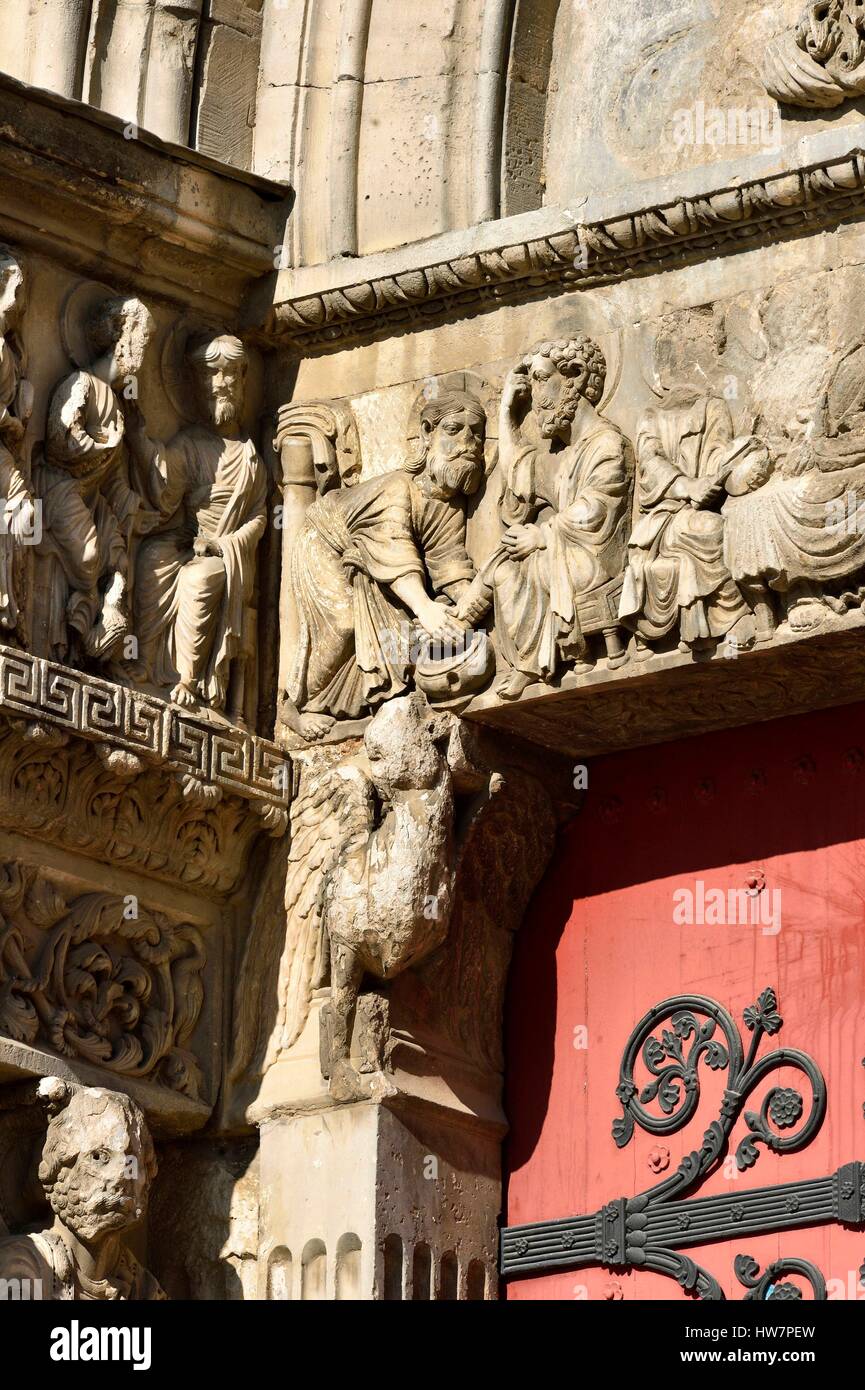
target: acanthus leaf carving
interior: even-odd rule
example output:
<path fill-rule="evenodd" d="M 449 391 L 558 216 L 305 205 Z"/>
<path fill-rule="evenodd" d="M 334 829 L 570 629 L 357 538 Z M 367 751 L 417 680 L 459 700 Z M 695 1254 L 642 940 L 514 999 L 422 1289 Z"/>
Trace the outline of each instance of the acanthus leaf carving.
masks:
<path fill-rule="evenodd" d="M 173 924 L 164 914 L 146 909 L 109 893 L 86 893 L 68 902 L 64 893 L 34 869 L 7 864 L 0 887 L 3 924 L 0 933 L 0 1031 L 20 1042 L 42 1045 L 62 1056 L 80 1059 L 126 1077 L 149 1079 L 197 1100 L 202 1089 L 202 1068 L 188 1045 L 202 1011 L 205 950 L 201 934 L 189 923 Z"/>

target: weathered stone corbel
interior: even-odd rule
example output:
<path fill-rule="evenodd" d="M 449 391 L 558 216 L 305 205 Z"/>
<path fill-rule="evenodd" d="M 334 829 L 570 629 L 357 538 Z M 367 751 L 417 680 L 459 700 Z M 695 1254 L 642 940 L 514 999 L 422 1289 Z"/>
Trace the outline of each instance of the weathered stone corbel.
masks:
<path fill-rule="evenodd" d="M 515 744 L 505 752 L 480 729 L 433 708 L 418 693 L 388 702 L 372 719 L 363 738 L 295 754 L 300 777 L 292 808 L 288 859 L 276 846 L 256 902 L 235 998 L 235 1051 L 230 1071 L 228 1117 L 233 1125 L 256 1123 L 261 1130 L 261 1182 L 268 1190 L 260 1247 L 261 1296 L 299 1297 L 303 1250 L 322 1247 L 328 1297 L 407 1297 L 412 1259 L 431 1260 L 428 1278 L 450 1290 L 441 1297 L 494 1296 L 502 1136 L 502 1007 L 514 933 L 552 852 L 558 817 L 577 800 L 564 768 L 539 768 L 531 752 Z M 272 1293 L 270 1266 L 285 1259 L 296 1273 L 281 1272 L 295 1292 Z M 351 1249 L 355 1294 L 347 1294 L 342 1256 Z M 315 1155 L 326 1131 L 328 1156 L 319 1181 Z M 434 1200 L 418 1200 L 426 1162 Z M 303 1165 L 304 1204 L 290 1197 L 300 1179 Z M 395 1293 L 393 1261 L 398 1250 L 401 1271 Z"/>

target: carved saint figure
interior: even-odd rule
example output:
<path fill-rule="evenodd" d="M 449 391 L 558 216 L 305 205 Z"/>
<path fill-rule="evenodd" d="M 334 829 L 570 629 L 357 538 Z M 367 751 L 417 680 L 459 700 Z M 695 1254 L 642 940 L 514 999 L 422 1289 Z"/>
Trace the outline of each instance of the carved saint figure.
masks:
<path fill-rule="evenodd" d="M 471 623 L 479 620 L 494 594 L 497 645 L 509 670 L 497 688 L 502 699 L 516 699 L 535 681 L 551 682 L 564 660 L 588 665 L 590 634 L 602 631 L 612 666 L 625 659 L 612 596 L 617 600 L 624 555 L 630 486 L 625 437 L 596 411 L 605 384 L 606 362 L 600 347 L 583 335 L 572 340 L 542 343 L 532 350 L 509 375 L 502 395 L 500 427 L 500 461 L 505 479 L 500 512 L 505 527 L 501 543 L 458 608 L 458 616 Z M 530 406 L 534 436 L 528 436 L 526 416 Z"/>
<path fill-rule="evenodd" d="M 34 492 L 44 500 L 44 531 L 39 550 L 41 573 L 37 584 L 38 644 L 47 654 L 61 661 L 68 657 L 76 633 L 85 655 L 104 662 L 117 656 L 130 626 L 129 549 L 132 538 L 153 523 L 139 496 L 130 486 L 124 446 L 125 422 L 118 391 L 138 375 L 155 326 L 148 311 L 137 298 L 104 300 L 87 324 L 87 339 L 96 359 L 88 370 L 76 370 L 56 387 L 49 404 L 43 462 L 34 469 Z"/>
<path fill-rule="evenodd" d="M 291 584 L 299 618 L 299 639 L 280 714 L 289 727 L 310 741 L 323 737 L 337 718 L 358 718 L 407 688 L 410 678 L 401 630 L 413 617 L 430 637 L 464 642 L 465 629 L 452 608 L 468 588 L 475 572 L 465 548 L 464 497 L 474 493 L 482 481 L 486 419 L 483 407 L 472 394 L 457 389 L 430 399 L 420 412 L 421 444 L 419 456 L 404 468 L 324 493 L 311 505 L 291 555 Z"/>
<path fill-rule="evenodd" d="M 95 1088 L 70 1088 L 57 1078 L 47 1078 L 38 1087 L 51 1113 L 38 1174 L 54 1216 L 53 1226 L 40 1233 L 0 1238 L 0 1278 L 41 1282 L 41 1298 L 52 1300 L 163 1300 L 165 1296 L 158 1283 L 123 1243 L 123 1237 L 145 1214 L 149 1190 L 156 1171 L 156 1158 L 144 1118 L 138 1106 L 123 1094 Z"/>
<path fill-rule="evenodd" d="M 781 612 L 794 632 L 806 632 L 824 623 L 831 609 L 840 610 L 846 605 L 831 593 L 831 588 L 865 570 L 865 422 L 861 409 L 865 351 L 859 348 L 842 361 L 830 384 L 826 404 L 815 413 L 803 408 L 783 439 L 772 437 L 769 442 L 773 462 L 756 487 L 729 498 L 724 507 L 726 560 L 735 579 L 749 596 L 758 620 L 758 638 L 768 640 L 776 629 L 775 594 L 780 600 Z"/>
<path fill-rule="evenodd" d="M 751 612 L 724 559 L 724 522 L 720 508 L 730 492 L 757 485 L 771 470 L 766 449 L 752 437 L 734 439 L 732 419 L 726 400 L 689 386 L 671 386 L 662 402 L 646 411 L 637 430 L 637 496 L 640 515 L 631 535 L 620 612 L 622 622 L 635 630 L 641 648 L 678 630 L 682 650 L 706 648 L 728 635 L 742 648 L 754 642 L 754 625 Z"/>
<path fill-rule="evenodd" d="M 156 686 L 172 686 L 170 698 L 179 705 L 193 708 L 203 704 L 222 712 L 231 693 L 230 716 L 241 721 L 244 701 L 240 672 L 230 693 L 233 661 L 243 665 L 255 655 L 254 613 L 250 606 L 254 594 L 256 550 L 266 525 L 267 478 L 264 464 L 242 424 L 247 364 L 246 349 L 237 337 L 220 335 L 193 346 L 189 358 L 199 406 L 207 422 L 182 429 L 167 446 L 148 441 L 139 419 L 133 425 L 133 442 L 142 488 L 165 523 L 141 545 L 137 559 L 135 612 L 140 658 Z"/>
<path fill-rule="evenodd" d="M 27 484 L 22 456 L 23 441 L 33 402 L 33 389 L 24 376 L 24 355 L 18 333 L 25 297 L 25 283 L 23 269 L 10 251 L 0 245 L 0 508 L 0 628 L 14 632 L 19 626 L 19 580 L 17 559 L 21 542 L 33 536 L 35 517 L 33 498 Z"/>

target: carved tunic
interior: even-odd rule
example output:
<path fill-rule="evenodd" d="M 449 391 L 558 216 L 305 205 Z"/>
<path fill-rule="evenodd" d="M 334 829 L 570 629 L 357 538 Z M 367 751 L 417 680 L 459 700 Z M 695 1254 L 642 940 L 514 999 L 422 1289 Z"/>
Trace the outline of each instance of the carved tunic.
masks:
<path fill-rule="evenodd" d="M 680 622 L 683 642 L 723 636 L 749 610 L 732 581 L 723 556 L 723 519 L 719 511 L 694 507 L 690 501 L 671 496 L 672 485 L 680 478 L 701 479 L 722 475 L 734 436 L 729 409 L 723 400 L 687 390 L 675 393 L 663 407 L 649 409 L 640 422 L 637 437 L 637 497 L 641 515 L 632 532 L 619 617 L 648 641 L 663 638 Z"/>
<path fill-rule="evenodd" d="M 865 508 L 865 441 L 859 436 L 844 440 L 824 440 L 811 447 L 811 466 L 799 475 L 780 469 L 759 489 L 740 497 L 732 497 L 725 503 L 725 557 L 734 578 L 752 582 L 762 580 L 781 593 L 798 581 L 825 583 L 848 576 L 865 565 L 865 538 L 859 508 Z"/>
<path fill-rule="evenodd" d="M 156 1279 L 124 1245 L 120 1247 L 117 1263 L 110 1276 L 101 1280 L 89 1280 L 77 1268 L 62 1237 L 51 1230 L 40 1233 L 0 1239 L 0 1278 L 27 1281 L 30 1288 L 41 1287 L 41 1298 L 45 1300 L 111 1300 L 164 1301 L 166 1296 Z"/>
<path fill-rule="evenodd" d="M 226 439 L 204 427 L 194 426 L 180 433 L 157 462 L 156 476 L 150 480 L 153 500 L 168 521 L 164 529 L 141 544 L 136 571 L 136 626 L 141 640 L 141 655 L 158 685 L 172 685 L 177 678 L 200 680 L 203 696 L 218 705 L 224 704 L 230 662 L 240 649 L 243 638 L 245 610 L 253 594 L 256 550 L 266 524 L 266 473 L 252 441 Z M 196 537 L 218 541 L 219 555 L 195 556 L 192 545 Z"/>
<path fill-rule="evenodd" d="M 0 336 L 0 496 L 5 524 L 0 535 L 0 626 L 10 629 L 16 626 L 19 611 L 15 588 L 14 560 L 15 548 L 15 519 L 29 495 L 24 477 L 13 454 L 3 441 L 3 425 L 14 417 L 21 377 L 20 359 L 10 339 Z"/>
<path fill-rule="evenodd" d="M 506 526 L 537 520 L 546 544 L 521 561 L 503 557 L 495 568 L 496 637 L 508 665 L 547 681 L 555 672 L 561 655 L 581 655 L 585 647 L 580 620 L 580 600 L 620 574 L 624 559 L 629 481 L 623 436 L 616 427 L 597 415 L 579 439 L 561 454 L 551 455 L 527 447 L 516 456 L 510 469 L 502 504 L 502 518 Z"/>
<path fill-rule="evenodd" d="M 81 370 L 64 379 L 55 390 L 49 410 L 45 447 L 45 462 L 34 469 L 34 486 L 43 499 L 45 528 L 39 554 L 48 566 L 41 583 L 41 628 L 48 654 L 63 661 L 70 650 L 67 624 L 84 637 L 93 630 L 102 606 L 101 580 L 115 572 L 125 575 L 128 567 L 128 545 L 142 501 L 129 486 L 123 454 L 124 418 L 114 390 L 99 378 Z"/>
<path fill-rule="evenodd" d="M 459 505 L 425 496 L 410 474 L 399 470 L 326 494 L 311 506 L 292 555 L 291 579 L 300 617 L 298 646 L 288 684 L 288 696 L 299 709 L 355 719 L 407 687 L 407 662 L 402 658 L 401 625 L 408 621 L 406 612 L 385 590 L 409 573 L 428 578 L 435 592 L 474 576 L 474 567 L 465 550 L 465 518 Z"/>

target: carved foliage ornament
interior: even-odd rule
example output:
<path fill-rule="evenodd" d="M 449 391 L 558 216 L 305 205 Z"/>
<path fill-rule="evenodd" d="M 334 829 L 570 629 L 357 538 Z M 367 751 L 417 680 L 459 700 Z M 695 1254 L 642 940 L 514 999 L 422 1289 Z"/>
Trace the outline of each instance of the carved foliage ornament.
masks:
<path fill-rule="evenodd" d="M 202 1009 L 205 950 L 200 934 L 191 924 L 172 924 L 164 915 L 108 893 L 88 893 L 68 901 L 58 887 L 36 870 L 7 862 L 0 883 L 0 1033 L 16 1041 L 44 1047 L 66 1057 L 82 1060 L 123 1076 L 154 1081 L 195 1099 L 201 1094 L 202 1078 L 198 1061 L 188 1046 Z"/>
<path fill-rule="evenodd" d="M 808 0 L 800 18 L 794 27 L 768 47 L 764 65 L 764 81 L 769 94 L 783 104 L 814 109 L 830 109 L 865 92 L 865 11 L 860 0 Z"/>

